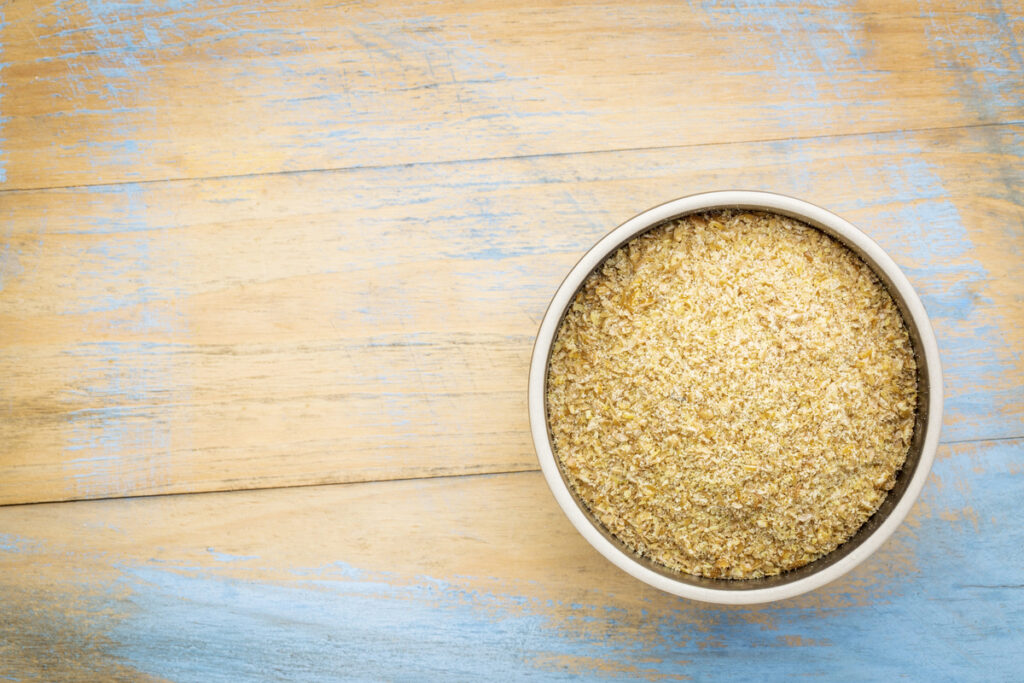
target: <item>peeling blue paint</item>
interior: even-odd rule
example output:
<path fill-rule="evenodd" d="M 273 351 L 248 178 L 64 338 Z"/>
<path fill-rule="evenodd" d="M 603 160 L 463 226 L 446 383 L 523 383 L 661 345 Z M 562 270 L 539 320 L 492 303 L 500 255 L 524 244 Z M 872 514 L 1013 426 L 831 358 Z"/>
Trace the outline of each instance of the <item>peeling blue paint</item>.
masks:
<path fill-rule="evenodd" d="M 141 29 L 146 40 L 147 47 L 157 49 L 161 47 L 163 43 L 159 30 L 156 27 L 145 25 Z"/>
<path fill-rule="evenodd" d="M 106 655 L 143 673 L 179 681 L 290 680 L 563 679 L 581 676 L 626 680 L 671 675 L 718 680 L 778 680 L 798 676 L 819 676 L 842 682 L 906 676 L 928 680 L 990 680 L 1010 677 L 1024 666 L 1018 628 L 1024 621 L 1024 566 L 1013 559 L 1024 544 L 1024 530 L 1014 516 L 1024 502 L 1018 481 L 1024 468 L 1024 443 L 1017 440 L 957 446 L 936 462 L 913 525 L 902 528 L 863 573 L 803 598 L 768 606 L 730 608 L 696 605 L 651 591 L 644 606 L 622 607 L 615 595 L 537 599 L 510 585 L 507 591 L 478 588 L 498 582 L 408 575 L 400 565 L 392 572 L 368 571 L 340 561 L 313 568 L 292 568 L 277 580 L 263 579 L 255 558 L 207 550 L 211 561 L 200 564 L 152 560 L 116 565 L 120 578 L 109 585 L 85 578 L 75 602 L 91 626 L 111 643 Z M 0 555 L 43 551 L 36 541 L 0 535 Z M 160 501 L 118 502 L 160 508 Z"/>
<path fill-rule="evenodd" d="M 215 559 L 219 562 L 233 563 L 236 562 L 244 562 L 259 559 L 258 556 L 248 556 L 238 555 L 216 551 L 212 548 L 207 548 L 207 552 Z"/>
<path fill-rule="evenodd" d="M 843 111 L 821 99 L 825 94 L 857 101 L 862 107 L 866 102 L 881 112 L 882 104 L 866 85 L 879 79 L 864 67 L 865 55 L 873 49 L 869 32 L 857 22 L 855 13 L 848 3 L 840 0 L 813 0 L 799 4 L 765 0 L 703 0 L 699 3 L 702 19 L 717 30 L 727 29 L 727 54 L 735 59 L 740 73 L 754 64 L 766 68 L 756 74 L 770 73 L 774 75 L 760 84 L 766 91 L 785 95 L 788 103 L 778 106 L 774 119 L 782 126 L 806 126 L 806 118 L 791 116 L 794 110 L 820 109 L 822 116 L 841 116 Z M 758 111 L 767 112 L 774 107 L 769 103 L 761 103 Z M 852 81 L 846 74 L 856 71 L 860 76 Z"/>
<path fill-rule="evenodd" d="M 368 572 L 341 561 L 334 561 L 324 566 L 312 568 L 307 568 L 293 569 L 291 573 L 300 577 L 313 577 L 321 581 L 330 579 L 359 580 L 363 580 L 371 576 Z M 387 579 L 390 575 L 382 573 L 381 577 Z"/>
<path fill-rule="evenodd" d="M 96 407 L 70 409 L 66 414 L 68 433 L 65 448 L 76 455 L 66 462 L 79 495 L 127 495 L 163 483 L 164 472 L 169 463 L 174 428 L 168 398 L 181 390 L 175 379 L 173 350 L 169 355 L 167 347 L 131 342 L 93 342 L 79 344 L 67 352 L 82 357 L 77 377 L 72 378 L 72 393 L 64 399 L 71 406 L 86 403 Z"/>
<path fill-rule="evenodd" d="M 21 539 L 12 535 L 0 533 L 0 552 L 18 552 L 20 549 L 22 544 Z"/>
<path fill-rule="evenodd" d="M 114 107 L 107 109 L 100 109 L 78 108 L 71 110 L 64 110 L 40 113 L 35 115 L 38 118 L 61 117 L 94 116 L 106 116 L 111 114 L 124 115 L 142 112 L 146 112 L 155 111 L 157 107 L 149 106 L 147 107 Z"/>
<path fill-rule="evenodd" d="M 775 678 L 799 674 L 827 676 L 831 680 L 855 680 L 908 674 L 933 679 L 979 680 L 1017 670 L 1024 662 L 1012 624 L 1022 624 L 1024 605 L 1012 590 L 998 587 L 1024 583 L 1024 567 L 1000 561 L 1004 549 L 1024 545 L 1024 530 L 1012 521 L 1022 497 L 1011 473 L 1024 465 L 1021 445 L 995 443 L 937 463 L 937 477 L 971 485 L 928 489 L 923 502 L 934 510 L 955 512 L 972 505 L 978 523 L 927 517 L 915 532 L 906 534 L 917 569 L 900 571 L 867 587 L 851 581 L 849 596 L 835 595 L 837 606 L 820 608 L 781 606 L 735 610 L 708 608 L 697 624 L 686 604 L 661 595 L 655 600 L 681 606 L 624 638 L 616 624 L 631 615 L 607 606 L 579 603 L 557 606 L 568 618 L 565 624 L 552 623 L 550 613 L 528 596 L 465 589 L 448 581 L 424 576 L 405 586 L 393 576 L 359 572 L 287 586 L 263 584 L 210 574 L 186 575 L 169 570 L 131 569 L 124 574 L 136 611 L 118 627 L 119 654 L 147 673 L 184 680 L 221 671 L 227 676 L 262 679 L 279 676 L 318 680 L 336 677 L 403 679 L 438 676 L 560 679 L 581 673 L 634 680 L 638 673 L 691 675 L 697 678 Z M 931 597 L 964 595 L 961 604 Z M 790 647 L 786 636 L 797 636 L 805 646 Z M 987 666 L 979 671 L 974 659 L 983 655 Z M 983 497 L 969 494 L 971 487 L 985 492 Z"/>
<path fill-rule="evenodd" d="M 202 41 L 191 40 L 189 34 L 224 25 L 219 15 L 220 7 L 197 8 L 198 3 L 190 2 L 159 3 L 148 0 L 138 3 L 95 0 L 72 4 L 64 0 L 58 0 L 53 8 L 55 31 L 35 36 L 40 43 L 57 42 L 55 47 L 48 46 L 49 54 L 38 61 L 59 61 L 65 64 L 63 89 L 73 100 L 85 95 L 96 97 L 108 107 L 77 111 L 53 112 L 49 116 L 79 116 L 93 114 L 102 116 L 106 134 L 73 139 L 69 147 L 83 156 L 97 169 L 117 167 L 121 179 L 141 177 L 138 162 L 158 143 L 142 132 L 156 108 L 149 106 L 135 106 L 135 102 L 148 102 L 146 90 L 152 78 L 158 77 L 165 65 L 157 60 L 156 48 L 166 49 L 164 37 L 180 41 L 179 52 Z M 73 17 L 78 25 L 70 26 L 68 17 Z"/>
<path fill-rule="evenodd" d="M 4 290 L 6 283 L 22 274 L 24 269 L 20 262 L 21 250 L 14 247 L 10 241 L 6 240 L 0 245 L 0 293 Z"/>
<path fill-rule="evenodd" d="M 5 68 L 11 64 L 2 61 L 4 54 L 4 46 L 2 40 L 7 24 L 4 9 L 0 6 L 0 184 L 6 183 L 7 179 L 7 172 L 6 167 L 7 163 L 6 142 L 3 129 L 3 125 L 9 118 L 4 115 L 5 108 L 3 104 L 4 92 L 6 89 L 6 81 L 4 75 Z"/>
<path fill-rule="evenodd" d="M 534 246 L 521 246 L 517 248 L 513 248 L 497 246 L 483 248 L 470 251 L 455 252 L 444 254 L 448 258 L 457 258 L 475 260 L 499 260 L 534 254 L 546 253 L 548 249 L 544 249 Z"/>
<path fill-rule="evenodd" d="M 84 192 L 86 202 L 92 197 L 102 210 L 84 210 L 80 222 L 93 237 L 85 242 L 67 278 L 77 284 L 62 301 L 64 315 L 101 317 L 109 334 L 128 333 L 135 340 L 83 341 L 66 349 L 63 353 L 77 357 L 75 376 L 69 378 L 70 389 L 64 399 L 67 424 L 66 450 L 74 456 L 65 462 L 79 496 L 127 495 L 162 485 L 172 464 L 172 439 L 180 443 L 188 428 L 174 423 L 174 406 L 187 402 L 188 385 L 184 380 L 183 344 L 173 342 L 187 333 L 187 321 L 179 306 L 182 297 L 177 240 L 153 223 L 145 191 L 140 185 L 124 184 L 115 186 L 87 188 Z M 160 342 L 145 338 L 156 335 Z"/>
<path fill-rule="evenodd" d="M 560 634 L 545 632 L 538 616 L 507 617 L 496 622 L 466 605 L 438 609 L 428 604 L 446 596 L 428 586 L 395 587 L 385 584 L 347 584 L 333 590 L 288 587 L 178 574 L 172 571 L 136 567 L 124 571 L 137 611 L 114 635 L 122 644 L 114 653 L 145 673 L 182 681 L 297 678 L 309 681 L 405 679 L 436 676 L 484 678 L 496 672 L 520 669 L 531 648 L 556 652 Z M 519 649 L 508 648 L 509 642 L 519 642 Z"/>
<path fill-rule="evenodd" d="M 879 208 L 873 213 L 872 222 L 900 226 L 892 241 L 883 245 L 900 264 L 918 290 L 935 327 L 946 378 L 946 413 L 956 419 L 944 429 L 943 440 L 956 441 L 974 438 L 1013 437 L 1024 433 L 1024 425 L 1013 419 L 1004 419 L 1001 424 L 992 424 L 995 416 L 1014 414 L 1013 407 L 1024 404 L 1024 386 L 999 388 L 1016 350 L 1009 347 L 1002 331 L 986 322 L 991 316 L 991 301 L 984 296 L 983 287 L 991 278 L 984 266 L 974 255 L 975 247 L 960 214 L 934 168 L 922 160 L 923 151 L 908 138 L 902 140 L 903 154 L 879 168 L 884 185 L 891 188 L 890 200 L 900 203 L 896 209 Z M 882 193 L 870 201 L 877 206 L 887 197 Z M 1024 157 L 1023 149 L 1011 150 L 1017 158 Z"/>
<path fill-rule="evenodd" d="M 1004 121 L 1007 116 L 1018 117 L 1024 104 L 1024 52 L 1016 40 L 1024 24 L 1024 16 L 1007 14 L 1000 0 L 976 11 L 964 10 L 959 21 L 953 22 L 936 17 L 934 5 L 926 0 L 919 2 L 920 11 L 928 20 L 927 30 L 928 44 L 938 67 L 953 72 L 959 92 L 955 99 L 967 110 L 972 110 L 980 119 L 988 121 Z"/>
<path fill-rule="evenodd" d="M 12 534 L 0 533 L 0 553 L 23 553 L 38 552 L 42 547 L 41 543 L 32 539 Z"/>

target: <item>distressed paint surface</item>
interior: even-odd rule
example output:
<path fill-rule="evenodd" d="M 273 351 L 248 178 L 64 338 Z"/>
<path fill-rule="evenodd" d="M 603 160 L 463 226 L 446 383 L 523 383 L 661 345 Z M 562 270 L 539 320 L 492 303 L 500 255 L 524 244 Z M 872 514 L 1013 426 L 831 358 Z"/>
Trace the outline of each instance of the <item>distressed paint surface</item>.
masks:
<path fill-rule="evenodd" d="M 47 640 L 61 638 L 61 657 L 76 664 L 79 676 L 122 671 L 181 681 L 297 678 L 301 680 L 449 678 L 561 679 L 579 675 L 628 679 L 781 678 L 800 674 L 852 681 L 905 676 L 919 680 L 1012 680 L 1024 665 L 1019 628 L 1024 612 L 1024 530 L 1019 523 L 1024 457 L 1024 441 L 1018 439 L 943 446 L 927 489 L 908 521 L 877 555 L 849 576 L 811 594 L 770 606 L 727 608 L 690 603 L 646 588 L 599 558 L 562 517 L 538 472 L 356 485 L 0 508 L 0 587 L 7 608 L 0 616 L 0 674 L 65 670 Z"/>
<path fill-rule="evenodd" d="M 694 0 L 685 3 L 551 4 L 495 2 L 314 3 L 159 0 L 15 0 L 0 8 L 0 680 L 12 680 L 663 679 L 1018 680 L 1024 668 L 1024 492 L 1024 12 L 1018 2 Z M 535 328 L 560 277 L 597 238 L 635 213 L 678 195 L 730 187 L 773 190 L 809 199 L 855 222 L 895 257 L 923 298 L 940 341 L 947 396 L 939 460 L 909 520 L 871 560 L 833 585 L 777 605 L 723 609 L 670 598 L 629 578 L 598 556 L 566 522 L 538 474 L 527 431 L 524 382 Z"/>
<path fill-rule="evenodd" d="M 1024 120 L 1024 77 L 1019 66 L 1022 29 L 1018 13 L 996 1 L 974 3 L 968 12 L 957 1 L 867 0 L 861 2 L 740 0 L 588 4 L 483 2 L 293 3 L 269 0 L 255 5 L 218 0 L 126 3 L 108 0 L 34 2 L 10 2 L 2 34 L 8 91 L 4 123 L 7 186 L 17 188 L 255 173 L 786 138 Z"/>
<path fill-rule="evenodd" d="M 946 379 L 945 441 L 1024 435 L 1024 265 L 1020 198 L 1015 188 L 1024 186 L 1024 127 L 1000 126 L 915 134 L 898 133 L 676 149 L 606 153 L 11 193 L 3 207 L 8 253 L 18 254 L 0 293 L 0 374 L 14 380 L 0 388 L 8 419 L 0 423 L 0 502 L 21 502 L 535 469 L 522 389 L 536 326 L 560 277 L 598 237 L 633 214 L 670 197 L 724 187 L 766 188 L 807 198 L 858 223 L 901 263 L 922 296 L 938 333 Z"/>

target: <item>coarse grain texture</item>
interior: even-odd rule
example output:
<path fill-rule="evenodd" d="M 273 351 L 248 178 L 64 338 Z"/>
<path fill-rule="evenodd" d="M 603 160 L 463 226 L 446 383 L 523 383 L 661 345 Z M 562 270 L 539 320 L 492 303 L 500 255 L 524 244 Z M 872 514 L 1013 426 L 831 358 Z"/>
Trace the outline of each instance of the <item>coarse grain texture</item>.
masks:
<path fill-rule="evenodd" d="M 554 449 L 573 488 L 592 514 L 629 548 L 669 568 L 700 576 L 741 579 L 772 575 L 807 564 L 849 539 L 880 505 L 905 460 L 913 430 L 917 393 L 915 360 L 909 336 L 896 305 L 867 265 L 848 249 L 821 232 L 792 219 L 768 213 L 721 211 L 683 217 L 635 238 L 615 252 L 586 281 L 563 320 L 553 346 L 548 375 L 548 416 Z"/>

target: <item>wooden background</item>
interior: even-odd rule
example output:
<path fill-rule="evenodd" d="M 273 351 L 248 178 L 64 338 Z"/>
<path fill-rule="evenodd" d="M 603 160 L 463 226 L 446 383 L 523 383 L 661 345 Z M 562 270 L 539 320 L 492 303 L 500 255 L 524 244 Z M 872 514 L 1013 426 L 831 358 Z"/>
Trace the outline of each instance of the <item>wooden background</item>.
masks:
<path fill-rule="evenodd" d="M 20 1 L 0 7 L 0 680 L 220 680 L 684 678 L 1021 679 L 1024 663 L 1024 10 L 1019 0 L 837 0 L 575 3 L 455 2 Z M 625 576 L 591 550 L 563 518 L 538 471 L 527 428 L 525 380 L 533 336 L 550 295 L 577 257 L 612 227 L 653 204 L 693 192 L 727 188 L 766 189 L 806 198 L 851 219 L 893 255 L 922 296 L 936 329 L 945 370 L 946 412 L 938 461 L 913 515 L 880 552 L 851 575 L 801 598 L 754 608 L 718 608 L 666 596 Z"/>

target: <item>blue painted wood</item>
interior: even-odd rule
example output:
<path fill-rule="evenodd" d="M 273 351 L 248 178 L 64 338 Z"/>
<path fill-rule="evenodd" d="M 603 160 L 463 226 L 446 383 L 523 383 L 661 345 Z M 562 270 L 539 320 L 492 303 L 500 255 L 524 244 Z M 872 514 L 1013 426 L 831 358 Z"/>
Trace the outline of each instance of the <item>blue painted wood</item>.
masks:
<path fill-rule="evenodd" d="M 18 677 L 60 657 L 81 663 L 81 676 L 118 668 L 178 681 L 387 679 L 569 679 L 581 676 L 621 679 L 676 677 L 723 680 L 816 676 L 847 681 L 898 677 L 920 680 L 1015 680 L 1024 665 L 1021 628 L 1024 623 L 1024 532 L 1017 515 L 1023 501 L 1024 440 L 1011 440 L 943 447 L 931 480 L 908 524 L 871 560 L 847 578 L 807 596 L 768 606 L 730 609 L 692 603 L 650 590 L 609 566 L 576 537 L 550 500 L 536 498 L 542 513 L 521 511 L 519 524 L 505 524 L 502 505 L 530 491 L 547 496 L 538 473 L 467 479 L 456 488 L 443 480 L 375 485 L 382 494 L 403 497 L 403 515 L 389 522 L 386 500 L 350 514 L 353 520 L 375 519 L 376 528 L 324 531 L 299 538 L 326 543 L 312 554 L 281 531 L 299 528 L 337 503 L 358 499 L 331 496 L 340 489 L 292 490 L 73 504 L 0 509 L 0 524 L 17 533 L 0 536 L 0 592 L 7 608 L 0 619 L 0 674 Z M 376 537 L 374 555 L 407 556 L 387 571 L 359 566 L 367 551 L 336 544 L 341 537 L 357 543 Z M 235 505 L 253 513 L 252 523 L 219 529 L 201 518 L 215 509 L 241 520 Z M 560 567 L 539 565 L 532 555 L 553 556 L 538 540 L 547 534 L 562 545 Z M 479 554 L 431 560 L 429 555 L 463 548 L 469 534 Z M 214 545 L 203 550 L 204 539 L 177 530 L 188 519 L 203 526 Z M 151 543 L 162 536 L 176 539 L 174 547 L 130 548 L 132 537 Z M 81 533 L 104 535 L 112 552 L 95 552 Z M 11 569 L 35 566 L 43 579 L 21 580 Z M 33 653 L 20 649 L 31 635 L 52 646 Z M 402 534 L 409 507 L 416 508 L 414 538 Z M 471 508 L 487 490 L 498 508 Z M 431 514 L 430 506 L 455 490 L 462 494 Z M 294 553 L 323 560 L 311 567 L 287 558 Z M 347 517 L 340 510 L 320 518 L 330 525 Z M 443 575 L 431 575 L 429 565 L 448 567 Z M 47 528 L 50 537 L 32 537 L 33 529 Z M 577 587 L 552 593 L 550 585 Z"/>
<path fill-rule="evenodd" d="M 0 196 L 0 291 L 30 292 L 3 311 L 103 319 L 62 354 L 79 362 L 72 392 L 53 397 L 63 408 L 39 410 L 29 434 L 60 413 L 67 476 L 81 479 L 84 495 L 127 495 L 158 483 L 182 457 L 172 443 L 184 427 L 155 402 L 188 399 L 187 373 L 195 322 L 180 302 L 215 285 L 183 267 L 175 230 L 187 231 L 176 210 L 215 220 L 302 221 L 310 198 L 324 215 L 352 212 L 365 222 L 332 224 L 332 251 L 313 241 L 279 245 L 305 254 L 305 270 L 274 277 L 328 275 L 353 265 L 339 254 L 368 232 L 413 246 L 400 257 L 448 263 L 455 289 L 430 294 L 417 306 L 452 308 L 446 322 L 460 334 L 473 335 L 474 319 L 455 310 L 500 311 L 506 333 L 496 343 L 518 357 L 564 268 L 595 239 L 630 214 L 673 196 L 735 184 L 790 193 L 821 203 L 860 224 L 903 264 L 935 322 L 947 377 L 945 443 L 941 459 L 913 517 L 873 561 L 833 586 L 781 605 L 744 609 L 694 605 L 650 591 L 610 570 L 565 526 L 534 473 L 507 476 L 496 492 L 533 491 L 519 497 L 481 499 L 446 481 L 389 485 L 397 515 L 341 510 L 331 523 L 359 520 L 366 530 L 319 550 L 318 560 L 288 561 L 288 535 L 308 532 L 310 546 L 320 541 L 316 520 L 291 516 L 317 494 L 296 490 L 265 507 L 266 493 L 0 509 L 0 679 L 338 680 L 357 679 L 781 678 L 964 680 L 1019 680 L 1024 672 L 1024 536 L 1018 512 L 1024 505 L 1024 396 L 1020 347 L 1024 185 L 1024 87 L 1020 8 L 990 1 L 963 12 L 920 1 L 874 15 L 842 2 L 711 1 L 691 4 L 685 17 L 658 6 L 613 8 L 616 45 L 640 57 L 646 32 L 671 19 L 713 35 L 722 70 L 709 77 L 756 77 L 768 104 L 736 112 L 734 125 L 777 142 L 544 156 L 643 145 L 645 124 L 678 142 L 704 142 L 702 126 L 679 127 L 671 110 L 608 113 L 557 78 L 538 84 L 533 73 L 452 19 L 379 17 L 359 25 L 360 63 L 331 70 L 303 49 L 320 35 L 260 19 L 288 11 L 283 2 L 241 10 L 237 3 L 121 3 L 102 0 L 45 9 L 56 30 L 35 35 L 27 4 L 0 8 L 0 55 L 15 40 L 62 48 L 33 66 L 75 102 L 26 118 L 10 83 L 30 88 L 24 66 L 0 58 L 0 180 L 40 185 L 48 172 L 85 183 L 194 173 L 167 120 L 183 133 L 198 122 L 169 106 L 149 52 L 184 56 L 191 50 L 236 65 L 231 92 L 246 120 L 227 107 L 216 136 L 203 136 L 223 158 L 203 169 L 250 169 L 230 127 L 269 117 L 299 129 L 257 171 L 290 171 L 322 165 L 367 165 L 366 157 L 448 164 L 390 165 L 350 173 L 211 180 L 203 184 L 133 184 Z M 897 45 L 873 30 L 902 16 L 926 34 L 926 71 L 948 79 L 948 122 L 1006 123 L 964 131 L 821 137 L 822 131 L 898 130 L 933 118 L 891 106 L 876 55 Z M 397 284 L 383 282 L 396 305 L 382 313 L 368 291 L 339 296 L 331 319 L 365 325 L 394 323 L 413 308 Z M 236 503 L 255 512 L 209 545 L 175 516 L 184 507 L 214 518 Z M 393 102 L 426 112 L 437 88 L 476 103 L 469 116 L 403 120 Z M 49 253 L 72 253 L 60 302 L 30 295 Z M 31 384 L 19 349 L 6 346 L 0 406 L 13 382 Z M 20 148 L 34 123 L 62 133 L 34 156 Z M 400 432 L 414 397 L 381 418 L 384 436 Z M 355 345 L 417 348 L 423 335 L 404 333 Z M 405 549 L 416 558 L 384 570 L 365 559 L 374 552 L 398 555 Z M 663 83 L 698 122 L 688 82 Z M 417 377 L 399 368 L 379 380 L 393 394 Z M 444 563 L 423 550 L 458 548 L 465 555 Z M 381 84 L 423 89 L 423 99 L 409 100 Z M 515 452 L 527 453 L 526 433 L 504 424 L 503 438 L 523 438 Z M 432 381 L 445 382 L 445 360 L 431 357 Z M 395 252 L 358 256 L 383 270 Z M 530 158 L 465 162 L 460 157 L 534 155 Z M 82 394 L 101 401 L 99 408 L 79 409 Z M 535 539 L 555 534 L 557 553 Z M 90 18 L 85 26 L 69 25 L 67 14 Z M 510 410 L 494 411 L 497 422 L 514 419 Z M 477 445 L 460 453 L 471 468 Z M 558 102 L 539 112 L 528 102 Z M 454 129 L 472 152 L 452 143 Z M 694 37 L 680 32 L 681 52 Z"/>
<path fill-rule="evenodd" d="M 242 400 L 279 401 L 278 386 L 247 378 L 266 348 L 248 353 L 240 339 L 309 357 L 291 381 L 325 402 L 353 391 L 381 397 L 365 410 L 387 433 L 409 440 L 430 426 L 410 421 L 411 414 L 467 438 L 453 441 L 436 465 L 470 470 L 495 429 L 504 434 L 507 452 L 486 462 L 491 469 L 521 469 L 530 449 L 518 388 L 534 331 L 556 285 L 577 257 L 628 216 L 669 198 L 729 185 L 785 192 L 821 204 L 856 223 L 896 258 L 920 293 L 935 326 L 946 376 L 945 442 L 1024 435 L 1024 377 L 1019 363 L 1024 242 L 1014 207 L 1024 206 L 1024 129 L 1020 125 L 942 133 L 902 133 L 188 182 L 131 184 L 23 194 L 4 214 L 22 242 L 44 241 L 49 247 L 23 247 L 1 262 L 6 283 L 22 294 L 0 301 L 0 314 L 55 310 L 57 321 L 82 320 L 71 347 L 56 349 L 59 360 L 77 359 L 64 391 L 50 398 L 48 410 L 66 416 L 66 450 L 73 475 L 81 477 L 71 496 L 127 495 L 139 491 L 191 490 L 166 472 L 207 445 L 182 424 L 202 419 L 195 404 L 196 387 L 214 381 L 196 374 L 195 359 L 208 357 L 209 344 L 234 348 L 219 365 L 234 364 Z M 460 401 L 449 394 L 471 387 L 486 393 L 488 410 L 496 410 L 473 436 L 463 418 L 485 395 Z M 223 300 L 232 316 L 203 316 L 190 310 L 194 297 L 239 293 Z M 286 323 L 303 337 L 279 347 L 273 329 Z M 68 285 L 60 298 L 35 283 L 61 278 Z M 288 481 L 321 481 L 322 461 Z M 966 188 L 958 186 L 957 175 L 994 174 Z M 52 273 L 53 254 L 71 255 L 63 273 Z M 495 350 L 466 357 L 466 343 L 486 344 Z M 425 263 L 445 263 L 444 286 Z M 244 457 L 237 458 L 236 478 L 252 472 Z M 255 301 L 239 283 L 267 288 Z M 53 322 L 28 318 L 42 336 Z M 278 283 L 309 282 L 309 294 Z M 248 225 L 259 226 L 261 241 L 249 240 Z"/>
<path fill-rule="evenodd" d="M 616 149 L 1013 121 L 1023 118 L 1018 12 L 995 1 L 975 1 L 967 12 L 954 3 L 735 0 L 667 4 L 654 2 L 579 6 L 555 4 L 533 11 L 492 3 L 468 11 L 424 1 L 367 6 L 266 0 L 257 7 L 222 0 L 127 3 L 109 0 L 21 4 L 7 12 L 5 78 L 20 98 L 0 126 L 7 138 L 6 169 L 10 186 L 30 187 L 447 160 Z"/>

